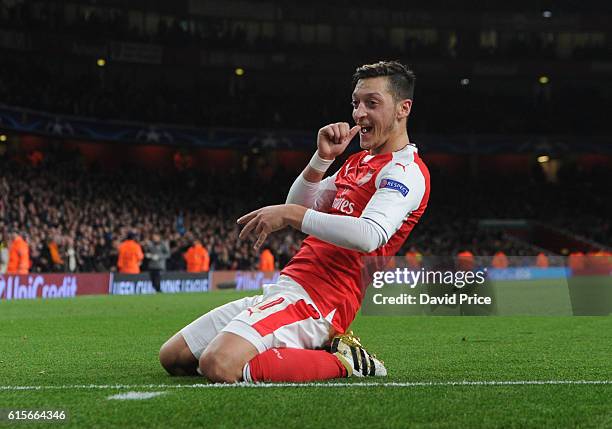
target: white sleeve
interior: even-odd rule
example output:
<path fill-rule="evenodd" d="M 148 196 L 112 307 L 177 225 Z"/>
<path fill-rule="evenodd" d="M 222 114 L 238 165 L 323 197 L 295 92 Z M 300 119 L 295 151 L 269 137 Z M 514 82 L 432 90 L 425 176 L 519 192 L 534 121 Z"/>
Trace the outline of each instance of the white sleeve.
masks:
<path fill-rule="evenodd" d="M 389 239 L 399 228 L 412 211 L 418 208 L 425 192 L 425 180 L 417 165 L 413 163 L 408 165 L 405 172 L 399 167 L 386 168 L 381 171 L 376 179 L 377 190 L 370 200 L 359 218 L 349 216 L 337 215 L 316 212 L 312 210 L 307 211 L 302 222 L 302 231 L 307 234 L 312 235 L 325 241 L 342 247 L 368 253 L 387 243 Z"/>
<path fill-rule="evenodd" d="M 380 228 L 370 221 L 362 218 L 324 213 L 310 209 L 307 210 L 303 219 L 301 229 L 304 233 L 314 236 L 332 244 L 352 250 L 356 250 L 368 253 L 376 249 L 382 245 L 384 236 L 379 230 Z"/>
<path fill-rule="evenodd" d="M 335 180 L 338 173 L 326 178 L 319 182 L 315 183 L 307 181 L 301 173 L 295 180 L 290 189 L 286 200 L 286 204 L 298 204 L 308 208 L 313 208 L 319 211 L 324 211 L 330 207 L 335 195 L 337 191 L 335 184 Z"/>

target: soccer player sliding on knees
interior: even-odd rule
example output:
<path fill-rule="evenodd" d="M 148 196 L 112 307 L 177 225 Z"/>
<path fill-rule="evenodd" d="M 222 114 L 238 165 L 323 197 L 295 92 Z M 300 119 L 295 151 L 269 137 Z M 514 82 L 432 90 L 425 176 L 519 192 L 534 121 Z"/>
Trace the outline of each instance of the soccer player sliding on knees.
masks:
<path fill-rule="evenodd" d="M 398 251 L 425 210 L 429 196 L 429 172 L 407 134 L 407 121 L 413 101 L 415 75 L 399 62 L 380 62 L 359 67 L 354 74 L 352 99 L 354 127 L 344 123 L 334 123 L 320 129 L 317 138 L 317 150 L 308 164 L 292 185 L 285 204 L 264 207 L 242 216 L 237 222 L 242 225 L 241 239 L 253 238 L 255 248 L 260 248 L 270 234 L 289 226 L 308 234 L 298 252 L 282 270 L 278 283 L 264 286 L 263 294 L 230 302 L 203 315 L 171 337 L 160 349 L 160 363 L 172 375 L 201 375 L 214 382 L 301 382 L 355 376 L 385 376 L 387 372 L 384 363 L 368 352 L 350 332 L 349 327 L 360 307 L 367 286 L 361 279 L 362 257 L 367 256 L 392 256 Z M 342 154 L 357 133 L 362 150 L 350 156 L 335 173 L 324 179 L 326 173 L 336 157 Z"/>

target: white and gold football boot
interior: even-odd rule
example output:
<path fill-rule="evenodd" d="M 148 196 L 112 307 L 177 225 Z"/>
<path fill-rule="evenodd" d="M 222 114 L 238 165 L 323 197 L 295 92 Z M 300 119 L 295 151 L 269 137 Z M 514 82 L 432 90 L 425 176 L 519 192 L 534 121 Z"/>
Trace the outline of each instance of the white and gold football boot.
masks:
<path fill-rule="evenodd" d="M 354 335 L 351 330 L 348 333 L 336 336 L 331 340 L 330 352 L 336 356 L 347 369 L 347 377 L 386 376 L 387 371 L 382 360 L 378 359 L 375 355 L 368 353 L 362 345 L 359 338 Z"/>

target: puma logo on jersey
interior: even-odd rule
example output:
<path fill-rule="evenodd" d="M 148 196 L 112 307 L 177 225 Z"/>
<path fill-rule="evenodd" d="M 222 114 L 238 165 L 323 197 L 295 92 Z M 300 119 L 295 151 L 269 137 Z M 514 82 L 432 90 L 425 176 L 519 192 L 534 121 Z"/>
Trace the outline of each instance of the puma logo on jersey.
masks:
<path fill-rule="evenodd" d="M 402 167 L 403 170 L 406 171 L 406 167 L 410 164 L 404 164 L 406 165 L 396 162 L 395 165 L 397 165 L 401 167 Z"/>
<path fill-rule="evenodd" d="M 344 198 L 337 198 L 333 200 L 332 206 L 333 208 L 342 212 L 349 215 L 353 213 L 354 211 L 354 203 Z"/>

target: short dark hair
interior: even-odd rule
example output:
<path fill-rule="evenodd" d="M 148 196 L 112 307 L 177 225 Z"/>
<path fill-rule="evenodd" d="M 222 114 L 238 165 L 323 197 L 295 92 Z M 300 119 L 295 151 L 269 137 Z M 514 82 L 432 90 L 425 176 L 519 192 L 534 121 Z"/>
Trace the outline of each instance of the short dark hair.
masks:
<path fill-rule="evenodd" d="M 352 83 L 353 90 L 360 79 L 371 78 L 382 76 L 388 77 L 389 86 L 389 90 L 396 101 L 407 99 L 413 100 L 416 75 L 409 68 L 397 61 L 380 61 L 376 63 L 363 65 L 357 68 L 353 76 Z"/>

